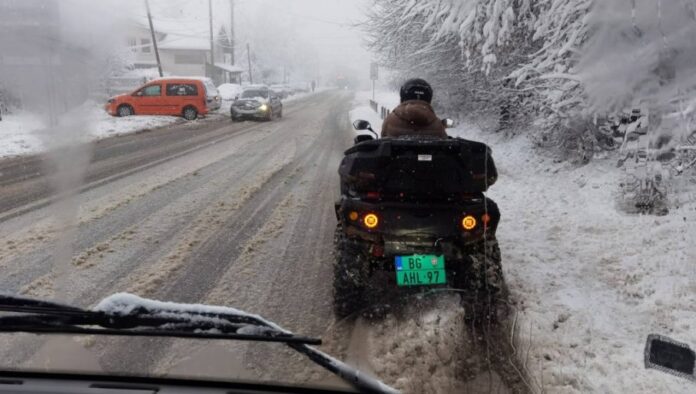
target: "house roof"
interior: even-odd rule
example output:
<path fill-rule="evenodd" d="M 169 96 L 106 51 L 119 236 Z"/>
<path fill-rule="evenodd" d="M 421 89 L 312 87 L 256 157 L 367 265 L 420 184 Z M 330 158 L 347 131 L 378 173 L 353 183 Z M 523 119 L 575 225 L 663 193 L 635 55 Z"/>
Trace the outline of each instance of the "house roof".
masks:
<path fill-rule="evenodd" d="M 164 49 L 200 50 L 210 50 L 210 42 L 208 38 L 190 36 L 178 35 L 170 33 L 158 44 L 159 48 Z"/>
<path fill-rule="evenodd" d="M 167 19 L 153 18 L 153 25 L 156 32 L 165 35 L 161 41 L 158 41 L 159 48 L 166 49 L 195 50 L 210 50 L 210 42 L 209 31 L 198 23 L 194 23 L 185 19 Z M 146 18 L 139 18 L 138 24 L 149 30 L 149 25 Z M 214 39 L 218 40 L 219 31 L 214 34 Z"/>
<path fill-rule="evenodd" d="M 241 67 L 234 65 L 223 63 L 215 62 L 215 66 L 223 70 L 233 73 L 241 73 L 244 71 Z"/>

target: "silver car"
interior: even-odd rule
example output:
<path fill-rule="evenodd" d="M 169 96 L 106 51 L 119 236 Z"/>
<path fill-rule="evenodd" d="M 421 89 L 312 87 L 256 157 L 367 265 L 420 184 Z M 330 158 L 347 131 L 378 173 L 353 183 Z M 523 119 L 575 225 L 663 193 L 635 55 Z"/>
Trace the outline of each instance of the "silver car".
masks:
<path fill-rule="evenodd" d="M 245 89 L 237 99 L 231 104 L 230 114 L 233 121 L 237 121 L 245 119 L 252 119 L 271 120 L 275 117 L 281 118 L 283 106 L 279 97 L 272 91 L 266 87 L 254 87 Z"/>

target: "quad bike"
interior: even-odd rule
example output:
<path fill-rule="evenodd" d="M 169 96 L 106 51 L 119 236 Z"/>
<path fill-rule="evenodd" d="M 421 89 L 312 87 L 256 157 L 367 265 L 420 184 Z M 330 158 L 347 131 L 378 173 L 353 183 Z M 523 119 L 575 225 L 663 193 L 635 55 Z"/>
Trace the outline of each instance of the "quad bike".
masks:
<path fill-rule="evenodd" d="M 474 311 L 470 316 L 491 316 L 495 305 L 506 293 L 501 266 L 500 250 L 495 235 L 500 218 L 498 206 L 483 194 L 496 180 L 497 173 L 489 147 L 485 144 L 458 138 L 407 137 L 375 139 L 368 135 L 359 135 L 351 148 L 347 150 L 339 168 L 341 195 L 335 206 L 338 223 L 335 235 L 334 314 L 341 319 L 385 300 L 383 289 L 390 289 L 402 294 L 439 288 L 455 289 L 461 293 L 464 305 Z M 372 130 L 369 122 L 358 120 L 352 125 L 358 130 Z M 451 126 L 452 120 L 444 120 L 446 126 Z"/>

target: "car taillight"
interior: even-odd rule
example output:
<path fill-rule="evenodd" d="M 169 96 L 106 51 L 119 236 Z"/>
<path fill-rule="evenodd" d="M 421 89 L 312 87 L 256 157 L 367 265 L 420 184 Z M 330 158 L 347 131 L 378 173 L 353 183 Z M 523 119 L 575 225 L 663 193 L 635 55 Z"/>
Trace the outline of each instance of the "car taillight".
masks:
<path fill-rule="evenodd" d="M 467 215 L 462 219 L 461 224 L 463 229 L 469 231 L 475 228 L 477 223 L 476 219 L 472 216 L 471 215 Z"/>
<path fill-rule="evenodd" d="M 378 199 L 380 198 L 380 194 L 379 192 L 371 191 L 372 192 L 367 192 L 366 197 L 368 199 Z"/>

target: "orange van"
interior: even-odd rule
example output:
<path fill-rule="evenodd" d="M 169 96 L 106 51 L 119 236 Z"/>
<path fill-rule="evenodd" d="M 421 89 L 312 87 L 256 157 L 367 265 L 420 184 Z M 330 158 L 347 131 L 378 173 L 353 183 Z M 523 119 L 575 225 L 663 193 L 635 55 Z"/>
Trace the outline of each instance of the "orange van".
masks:
<path fill-rule="evenodd" d="M 130 93 L 120 95 L 110 98 L 105 106 L 105 110 L 112 116 L 151 115 L 168 115 L 181 116 L 188 120 L 194 120 L 200 115 L 205 115 L 209 112 L 220 108 L 221 104 L 220 96 L 215 86 L 209 78 L 189 78 L 170 77 L 156 79 L 149 82 Z"/>

